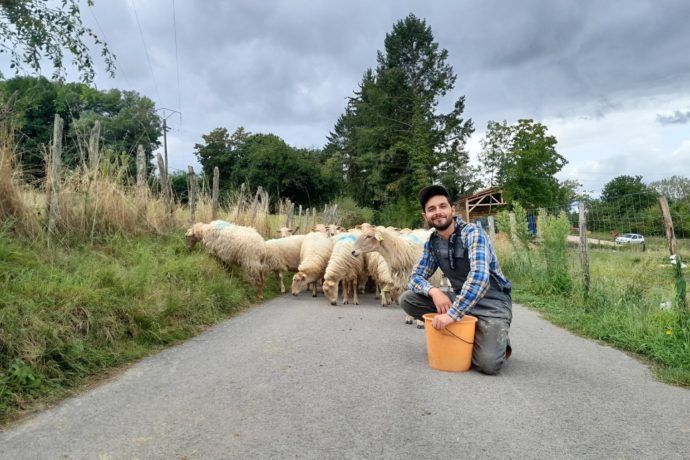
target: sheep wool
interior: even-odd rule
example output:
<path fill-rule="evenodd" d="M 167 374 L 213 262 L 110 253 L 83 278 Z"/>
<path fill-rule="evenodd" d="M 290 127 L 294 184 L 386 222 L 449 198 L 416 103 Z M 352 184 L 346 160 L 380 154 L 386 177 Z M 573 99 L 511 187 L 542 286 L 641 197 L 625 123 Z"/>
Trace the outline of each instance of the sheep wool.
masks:
<path fill-rule="evenodd" d="M 362 279 L 366 280 L 364 262 L 363 258 L 352 257 L 352 253 L 357 236 L 357 233 L 341 233 L 334 237 L 334 244 L 332 254 L 325 271 L 323 287 L 324 293 L 332 305 L 336 305 L 337 303 L 339 284 L 343 282 L 343 304 L 348 304 L 350 291 L 352 295 L 353 304 L 357 305 L 359 304 L 357 292 L 358 284 Z"/>
<path fill-rule="evenodd" d="M 312 296 L 316 298 L 316 281 L 321 279 L 324 274 L 333 249 L 333 240 L 327 237 L 326 233 L 318 232 L 311 232 L 305 235 L 300 253 L 300 262 L 297 273 L 294 275 L 291 288 L 293 295 L 297 295 L 306 288 L 307 284 L 314 282 L 312 289 Z"/>
<path fill-rule="evenodd" d="M 253 228 L 234 224 L 222 221 L 214 221 L 207 227 L 202 240 L 209 253 L 217 257 L 229 267 L 237 265 L 243 268 L 257 289 L 257 299 L 263 300 L 264 277 L 266 253 L 266 246 L 263 237 Z"/>
<path fill-rule="evenodd" d="M 266 270 L 278 273 L 281 289 L 281 293 L 285 293 L 286 289 L 284 283 L 284 273 L 290 271 L 297 271 L 300 263 L 300 254 L 305 235 L 294 235 L 265 241 L 266 249 L 266 257 L 265 262 Z"/>

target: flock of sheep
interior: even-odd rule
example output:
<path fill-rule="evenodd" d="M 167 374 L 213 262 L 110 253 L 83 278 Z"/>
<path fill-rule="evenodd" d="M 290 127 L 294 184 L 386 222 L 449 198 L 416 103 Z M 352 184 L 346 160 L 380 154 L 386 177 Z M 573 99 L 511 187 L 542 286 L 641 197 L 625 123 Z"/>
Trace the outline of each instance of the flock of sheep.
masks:
<path fill-rule="evenodd" d="M 343 304 L 359 304 L 358 293 L 363 291 L 369 278 L 376 284 L 376 296 L 383 306 L 398 302 L 399 295 L 406 289 L 409 276 L 414 266 L 422 256 L 424 242 L 428 239 L 429 230 L 421 229 L 412 230 L 363 224 L 347 230 L 340 226 L 319 224 L 313 227 L 311 232 L 303 235 L 293 235 L 291 230 L 285 227 L 279 230 L 280 238 L 265 240 L 254 228 L 223 221 L 213 221 L 209 223 L 196 223 L 186 231 L 187 246 L 191 249 L 197 242 L 201 242 L 209 254 L 219 259 L 225 266 L 240 266 L 256 287 L 258 299 L 263 300 L 264 275 L 272 272 L 278 274 L 282 293 L 286 292 L 283 276 L 287 272 L 294 272 L 291 289 L 293 295 L 298 295 L 307 288 L 311 290 L 312 296 L 317 297 L 317 284 L 321 284 L 324 295 L 332 305 L 337 305 L 340 292 Z M 438 287 L 441 282 L 440 271 L 430 280 Z M 412 317 L 406 317 L 406 323 L 412 323 Z"/>

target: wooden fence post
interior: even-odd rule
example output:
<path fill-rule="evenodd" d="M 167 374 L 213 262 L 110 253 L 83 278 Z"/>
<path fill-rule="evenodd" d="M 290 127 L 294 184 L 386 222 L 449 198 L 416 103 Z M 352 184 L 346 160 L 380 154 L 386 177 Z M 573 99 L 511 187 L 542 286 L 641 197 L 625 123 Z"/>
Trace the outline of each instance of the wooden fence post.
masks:
<path fill-rule="evenodd" d="M 192 166 L 190 164 L 188 167 L 187 179 L 188 181 L 188 197 L 190 209 L 190 217 L 192 226 L 196 221 L 196 203 L 197 187 L 196 176 Z"/>
<path fill-rule="evenodd" d="M 88 148 L 89 162 L 89 168 L 94 174 L 97 170 L 99 165 L 100 157 L 99 143 L 101 127 L 100 122 L 96 121 L 91 131 L 90 136 Z"/>
<path fill-rule="evenodd" d="M 583 274 L 583 281 L 586 294 L 588 294 L 590 289 L 590 281 L 589 262 L 588 253 L 587 228 L 585 202 L 581 201 L 579 204 L 579 244 L 580 256 Z"/>
<path fill-rule="evenodd" d="M 668 245 L 670 254 L 672 256 L 677 254 L 676 240 L 674 232 L 673 224 L 667 200 L 665 196 L 660 196 L 658 200 L 661 210 L 664 222 L 664 226 Z"/>
<path fill-rule="evenodd" d="M 137 195 L 141 203 L 140 204 L 144 207 L 146 206 L 147 190 L 147 176 L 146 159 L 144 150 L 142 145 L 139 143 L 137 150 L 136 167 L 137 165 L 137 180 L 136 185 L 137 191 Z"/>
<path fill-rule="evenodd" d="M 52 234 L 55 230 L 56 225 L 60 218 L 59 201 L 60 177 L 62 146 L 62 139 L 64 123 L 63 119 L 57 113 L 54 118 L 54 123 L 53 140 L 50 149 L 50 169 L 49 173 L 50 183 L 50 193 L 48 219 L 48 233 Z"/>
<path fill-rule="evenodd" d="M 252 210 L 251 225 L 254 226 L 256 217 L 258 210 L 260 199 L 262 195 L 262 186 L 258 186 L 254 199 L 252 203 Z"/>
<path fill-rule="evenodd" d="M 219 168 L 215 165 L 213 172 L 212 198 L 212 220 L 216 220 L 217 218 L 219 207 Z"/>
<path fill-rule="evenodd" d="M 171 189 L 170 188 L 168 175 L 166 170 L 165 163 L 159 152 L 157 155 L 157 160 L 159 169 L 160 177 L 161 190 L 163 197 L 165 208 L 165 213 L 168 218 L 172 217 Z"/>
<path fill-rule="evenodd" d="M 495 227 L 494 216 L 490 215 L 487 219 L 488 223 L 487 226 L 488 224 L 489 235 L 492 241 L 495 240 Z"/>

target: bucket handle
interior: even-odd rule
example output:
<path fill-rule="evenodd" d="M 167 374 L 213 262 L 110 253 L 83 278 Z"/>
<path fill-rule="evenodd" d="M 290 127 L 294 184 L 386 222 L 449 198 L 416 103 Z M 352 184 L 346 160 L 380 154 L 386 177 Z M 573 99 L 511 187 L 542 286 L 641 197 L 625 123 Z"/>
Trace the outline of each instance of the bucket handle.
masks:
<path fill-rule="evenodd" d="M 468 341 L 462 338 L 455 334 L 451 331 L 449 329 L 445 328 L 444 330 L 449 333 L 456 338 L 467 344 L 472 345 L 475 343 L 472 341 Z"/>

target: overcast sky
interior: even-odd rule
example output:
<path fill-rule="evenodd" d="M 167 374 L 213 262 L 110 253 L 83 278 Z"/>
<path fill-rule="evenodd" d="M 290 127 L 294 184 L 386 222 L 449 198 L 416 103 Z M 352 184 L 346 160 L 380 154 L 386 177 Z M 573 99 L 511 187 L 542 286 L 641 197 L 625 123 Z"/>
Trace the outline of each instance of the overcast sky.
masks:
<path fill-rule="evenodd" d="M 83 21 L 104 37 L 117 57 L 118 73 L 114 80 L 99 72 L 97 87 L 135 90 L 153 99 L 158 106 L 182 112 L 169 118 L 168 151 L 172 170 L 197 165 L 192 147 L 214 128 L 243 126 L 250 132 L 274 133 L 295 147 L 321 147 L 367 68 L 376 66 L 376 54 L 394 23 L 411 13 L 426 20 L 441 48 L 448 49 L 449 61 L 458 76 L 454 91 L 440 105 L 446 110 L 459 95 L 466 95 L 465 116 L 474 120 L 476 131 L 468 147 L 475 156 L 488 120 L 515 122 L 521 118 L 531 118 L 545 124 L 558 141 L 557 150 L 570 162 L 557 177 L 577 180 L 597 197 L 603 185 L 620 174 L 641 175 L 646 183 L 676 174 L 690 176 L 690 0 L 611 1 L 583 0 L 500 1 L 438 0 L 409 1 L 245 0 L 96 0 L 95 7 L 82 7 Z"/>

